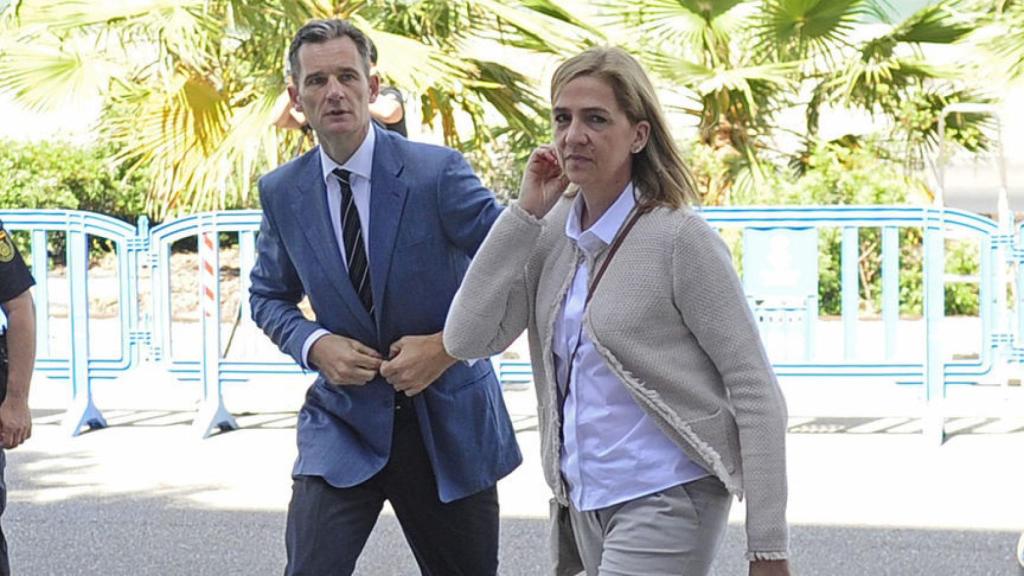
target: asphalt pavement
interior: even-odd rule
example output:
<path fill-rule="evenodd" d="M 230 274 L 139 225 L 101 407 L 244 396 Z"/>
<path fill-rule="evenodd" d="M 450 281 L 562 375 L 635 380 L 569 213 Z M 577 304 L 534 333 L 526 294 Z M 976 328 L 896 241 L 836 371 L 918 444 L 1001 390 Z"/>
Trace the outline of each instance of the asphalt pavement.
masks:
<path fill-rule="evenodd" d="M 190 426 L 191 410 L 123 407 L 103 410 L 111 426 L 70 439 L 59 425 L 61 414 L 56 408 L 35 411 L 35 433 L 29 444 L 8 453 L 9 506 L 2 523 L 10 544 L 15 575 L 39 576 L 280 575 L 284 566 L 283 532 L 290 485 L 288 473 L 295 454 L 295 410 L 252 410 L 238 416 L 241 429 L 200 441 Z M 932 576 L 1021 575 L 1012 553 L 1024 521 L 1024 413 L 1011 411 L 997 416 L 960 416 L 947 421 L 948 440 L 940 448 L 920 435 L 921 421 L 913 415 L 858 417 L 847 414 L 808 415 L 797 390 L 791 406 L 801 407 L 791 420 L 788 448 L 793 565 L 798 575 L 928 575 Z M 541 477 L 532 390 L 506 392 L 526 462 L 499 485 L 502 510 L 500 574 L 511 576 L 547 574 L 547 489 Z M 358 565 L 357 574 L 380 576 L 419 574 L 394 517 L 386 512 L 381 518 Z M 744 575 L 743 505 L 737 502 L 714 575 Z"/>

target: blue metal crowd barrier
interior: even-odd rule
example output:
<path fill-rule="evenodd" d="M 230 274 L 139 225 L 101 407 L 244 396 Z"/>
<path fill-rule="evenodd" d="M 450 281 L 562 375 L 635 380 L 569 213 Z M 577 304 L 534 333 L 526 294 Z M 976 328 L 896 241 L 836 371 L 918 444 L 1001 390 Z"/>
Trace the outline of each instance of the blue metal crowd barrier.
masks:
<path fill-rule="evenodd" d="M 974 381 L 990 372 L 995 364 L 1024 362 L 1019 334 L 1024 333 L 1024 314 L 1009 322 L 1004 288 L 996 289 L 1006 265 L 1024 263 L 1024 229 L 1005 231 L 989 218 L 957 210 L 922 207 L 866 206 L 771 207 L 707 208 L 701 212 L 719 230 L 737 230 L 744 236 L 742 272 L 752 308 L 766 335 L 774 329 L 781 338 L 803 338 L 803 345 L 789 357 L 773 360 L 780 377 L 881 377 L 924 385 L 928 402 L 945 398 L 947 383 Z M 0 218 L 10 230 L 27 232 L 31 239 L 31 264 L 34 270 L 48 270 L 47 242 L 50 234 L 65 233 L 70 329 L 69 354 L 57 357 L 49 351 L 47 274 L 37 274 L 38 353 L 37 370 L 46 377 L 71 381 L 71 401 L 63 422 L 70 434 L 107 425 L 91 396 L 93 380 L 114 378 L 136 367 L 143 356 L 159 364 L 180 381 L 200 383 L 200 406 L 193 425 L 201 436 L 237 426 L 223 402 L 222 383 L 268 374 L 303 374 L 303 369 L 289 360 L 225 359 L 221 342 L 219 239 L 222 234 L 238 234 L 241 299 L 246 297 L 260 219 L 259 211 L 235 211 L 197 214 L 165 222 L 150 229 L 144 217 L 134 226 L 102 215 L 75 211 L 0 210 Z M 979 289 L 981 337 L 977 359 L 947 361 L 938 329 L 944 314 L 945 265 L 944 246 L 946 236 L 968 237 L 978 242 L 980 261 Z M 88 237 L 107 239 L 114 247 L 117 265 L 120 341 L 116 357 L 94 357 L 89 351 L 88 244 Z M 176 354 L 173 346 L 170 257 L 173 244 L 194 237 L 200 248 L 200 275 L 208 273 L 199 285 L 201 354 L 196 358 Z M 923 236 L 924 318 L 926 340 L 923 357 L 901 358 L 896 353 L 899 316 L 899 230 L 917 227 Z M 817 261 L 817 236 L 822 228 L 841 229 L 841 319 L 843 342 L 843 360 L 822 362 L 816 358 L 814 325 L 819 317 Z M 883 341 L 884 357 L 864 359 L 858 350 L 860 229 L 880 228 Z M 502 359 L 496 364 L 502 381 L 520 383 L 530 380 L 527 360 Z M 141 267 L 148 267 L 151 274 L 149 306 L 139 304 Z M 250 323 L 248 305 L 240 305 L 240 322 Z M 942 435 L 941 415 L 927 433 Z M 1018 266 L 1014 281 L 1024 287 L 1024 267 Z M 1024 305 L 1024 296 L 1018 289 L 1013 314 Z"/>
<path fill-rule="evenodd" d="M 134 302 L 136 297 L 136 275 L 130 271 L 136 269 L 139 252 L 144 250 L 145 240 L 138 235 L 135 227 L 104 215 L 74 211 L 50 211 L 1 210 L 0 217 L 11 231 L 28 230 L 31 236 L 31 265 L 34 270 L 48 270 L 47 242 L 49 234 L 64 233 L 69 297 L 68 308 L 70 347 L 67 357 L 54 357 L 49 352 L 48 304 L 49 280 L 46 274 L 36 274 L 37 356 L 36 370 L 48 377 L 70 381 L 71 399 L 63 423 L 68 432 L 77 435 L 83 427 L 97 428 L 106 426 L 106 421 L 93 402 L 92 383 L 94 379 L 111 378 L 135 366 L 138 360 L 138 309 Z M 88 237 L 103 238 L 113 243 L 117 257 L 119 285 L 118 300 L 121 339 L 117 357 L 113 358 L 92 358 L 89 351 Z"/>

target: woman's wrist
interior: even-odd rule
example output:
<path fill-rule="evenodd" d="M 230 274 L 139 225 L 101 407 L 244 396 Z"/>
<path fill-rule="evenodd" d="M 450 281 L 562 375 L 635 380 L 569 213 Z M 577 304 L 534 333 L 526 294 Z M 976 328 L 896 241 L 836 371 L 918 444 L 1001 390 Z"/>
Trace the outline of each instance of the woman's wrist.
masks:
<path fill-rule="evenodd" d="M 528 215 L 538 220 L 542 220 L 546 215 L 547 212 L 541 204 L 528 198 L 519 197 L 521 198 L 516 203 L 520 209 Z"/>
<path fill-rule="evenodd" d="M 544 207 L 541 202 L 534 200 L 528 196 L 520 196 L 520 197 L 517 203 L 520 208 L 528 214 L 537 219 L 543 219 L 546 214 Z"/>

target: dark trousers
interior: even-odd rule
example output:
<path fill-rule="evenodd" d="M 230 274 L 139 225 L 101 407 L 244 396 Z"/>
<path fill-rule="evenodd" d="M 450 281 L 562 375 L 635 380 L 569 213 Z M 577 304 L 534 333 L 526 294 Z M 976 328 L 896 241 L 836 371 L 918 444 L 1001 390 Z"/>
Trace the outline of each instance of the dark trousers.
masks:
<path fill-rule="evenodd" d="M 2 333 L 0 337 L 0 403 L 5 401 L 8 375 L 8 363 L 6 333 Z M 7 491 L 5 479 L 6 459 L 4 451 L 0 447 L 0 518 L 6 509 L 7 497 Z M 7 544 L 1 526 L 0 529 L 0 576 L 10 576 L 9 558 Z"/>
<path fill-rule="evenodd" d="M 415 412 L 409 399 L 401 395 L 396 408 L 394 434 L 389 462 L 380 472 L 362 484 L 347 488 L 335 488 L 320 477 L 302 475 L 294 480 L 292 498 L 287 515 L 286 544 L 288 561 L 285 576 L 350 576 L 386 499 L 390 502 L 423 575 L 428 576 L 492 576 L 497 573 L 498 557 L 499 505 L 495 486 L 451 503 L 440 503 L 434 475 L 423 444 Z"/>
<path fill-rule="evenodd" d="M 7 495 L 6 485 L 4 477 L 6 465 L 6 459 L 4 451 L 0 447 L 0 515 L 1 517 L 6 507 Z M 10 569 L 7 542 L 0 527 L 0 576 L 10 576 Z"/>

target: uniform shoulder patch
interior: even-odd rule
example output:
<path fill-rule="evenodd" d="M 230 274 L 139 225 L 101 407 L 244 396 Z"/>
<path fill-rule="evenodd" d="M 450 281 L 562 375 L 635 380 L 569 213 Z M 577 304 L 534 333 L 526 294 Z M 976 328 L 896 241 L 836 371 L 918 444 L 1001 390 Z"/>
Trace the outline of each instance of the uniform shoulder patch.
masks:
<path fill-rule="evenodd" d="M 13 260 L 15 253 L 15 249 L 10 236 L 7 231 L 0 228 L 0 263 L 7 263 Z"/>

